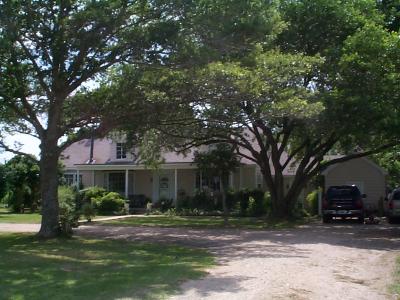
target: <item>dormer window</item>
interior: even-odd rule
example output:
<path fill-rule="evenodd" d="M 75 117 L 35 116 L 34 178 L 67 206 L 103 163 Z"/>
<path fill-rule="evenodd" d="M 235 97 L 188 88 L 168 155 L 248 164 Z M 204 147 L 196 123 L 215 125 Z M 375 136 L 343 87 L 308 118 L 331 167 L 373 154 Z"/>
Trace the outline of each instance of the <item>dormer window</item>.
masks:
<path fill-rule="evenodd" d="M 116 158 L 119 159 L 126 159 L 126 147 L 125 143 L 116 143 Z"/>

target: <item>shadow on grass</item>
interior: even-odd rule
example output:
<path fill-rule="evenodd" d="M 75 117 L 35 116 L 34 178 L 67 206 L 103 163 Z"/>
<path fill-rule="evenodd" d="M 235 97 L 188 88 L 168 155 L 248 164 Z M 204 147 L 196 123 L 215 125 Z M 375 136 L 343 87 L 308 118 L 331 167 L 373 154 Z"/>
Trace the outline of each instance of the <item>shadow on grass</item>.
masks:
<path fill-rule="evenodd" d="M 134 243 L 126 241 L 97 240 L 80 238 L 51 240 L 41 241 L 31 235 L 0 234 L 0 242 L 2 246 L 0 250 L 0 290 L 2 299 L 111 299 L 119 298 L 134 299 L 156 299 L 177 292 L 180 281 L 188 279 L 195 279 L 205 274 L 204 269 L 212 265 L 213 261 L 212 257 L 204 251 L 175 246 L 158 245 L 145 243 Z"/>
<path fill-rule="evenodd" d="M 247 217 L 230 217 L 229 220 L 228 225 L 224 225 L 223 217 L 219 216 L 165 216 L 152 215 L 148 216 L 137 216 L 116 220 L 104 221 L 99 224 L 122 226 L 137 226 L 160 227 L 175 227 L 198 228 L 216 229 L 225 228 L 259 229 L 272 228 L 276 229 L 293 227 L 299 223 L 294 221 L 266 221 L 265 218 Z M 304 221 L 300 222 L 304 224 Z"/>

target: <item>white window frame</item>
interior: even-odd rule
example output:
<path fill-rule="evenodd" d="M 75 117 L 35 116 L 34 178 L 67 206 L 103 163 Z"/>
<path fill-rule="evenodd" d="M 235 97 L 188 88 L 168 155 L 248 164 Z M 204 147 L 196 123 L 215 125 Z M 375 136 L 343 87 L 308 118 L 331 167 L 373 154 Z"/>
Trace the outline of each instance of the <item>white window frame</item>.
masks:
<path fill-rule="evenodd" d="M 69 173 L 64 173 L 64 175 L 63 176 L 66 182 L 65 183 L 66 185 L 71 186 L 77 185 L 78 181 L 77 182 L 78 177 L 76 176 L 78 176 L 76 172 L 75 173 L 67 172 Z M 79 175 L 79 179 L 80 185 L 82 182 L 82 174 Z M 70 178 L 68 181 L 66 178 L 66 176 L 70 177 Z M 73 177 L 71 178 L 70 176 L 71 176 Z M 73 180 L 71 181 L 70 179 L 71 179 Z"/>
<path fill-rule="evenodd" d="M 127 154 L 125 146 L 125 143 L 116 143 L 116 159 L 125 159 L 127 158 Z"/>

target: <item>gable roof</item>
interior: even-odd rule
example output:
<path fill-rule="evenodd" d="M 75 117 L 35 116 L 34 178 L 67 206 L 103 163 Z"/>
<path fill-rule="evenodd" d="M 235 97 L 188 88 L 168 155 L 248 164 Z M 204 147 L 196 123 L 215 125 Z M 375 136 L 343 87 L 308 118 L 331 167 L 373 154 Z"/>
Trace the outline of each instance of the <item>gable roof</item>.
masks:
<path fill-rule="evenodd" d="M 359 159 L 357 160 L 361 160 L 375 169 L 379 172 L 384 176 L 385 176 L 388 174 L 387 170 L 386 170 L 378 165 L 374 162 L 366 157 L 362 157 L 358 158 L 356 158 L 353 160 Z M 338 163 L 328 167 L 327 169 L 322 172 L 322 175 L 326 176 L 327 175 L 332 171 L 338 167 L 343 165 L 341 164 L 343 163 Z M 330 159 L 342 157 L 343 156 L 329 156 L 328 159 Z M 349 162 L 353 161 L 351 160 L 347 161 Z"/>

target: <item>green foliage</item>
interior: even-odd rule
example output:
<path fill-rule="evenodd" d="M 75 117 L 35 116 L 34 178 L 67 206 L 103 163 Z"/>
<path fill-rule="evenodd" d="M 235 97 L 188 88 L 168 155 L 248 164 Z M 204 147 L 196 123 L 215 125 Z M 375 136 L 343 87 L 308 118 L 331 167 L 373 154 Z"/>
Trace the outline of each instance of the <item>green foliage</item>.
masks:
<path fill-rule="evenodd" d="M 398 32 L 400 29 L 400 4 L 398 0 L 384 0 L 382 1 L 377 1 L 378 8 L 381 10 L 384 15 L 385 25 L 388 30 Z"/>
<path fill-rule="evenodd" d="M 158 203 L 157 203 L 161 211 L 161 212 L 165 212 L 173 207 L 173 200 L 171 199 L 165 198 L 161 198 Z"/>
<path fill-rule="evenodd" d="M 298 1 L 283 0 L 281 8 L 282 19 L 289 24 L 279 37 L 279 43 L 283 49 L 299 53 L 304 53 L 308 55 L 320 54 L 332 57 L 340 55 L 335 49 L 340 48 L 343 42 L 348 36 L 353 34 L 357 29 L 370 22 L 382 22 L 382 16 L 376 11 L 376 1 L 372 0 L 358 1 L 322 0 L 302 0 Z"/>
<path fill-rule="evenodd" d="M 284 26 L 278 11 L 277 2 L 268 0 L 239 1 L 225 0 L 203 0 L 199 1 L 193 1 L 185 5 L 183 12 L 184 17 L 182 21 L 182 34 L 179 45 L 179 51 L 173 55 L 175 61 L 193 64 L 194 60 L 199 64 L 204 64 L 214 60 L 234 58 L 241 57 L 250 51 L 255 43 L 259 43 L 269 46 L 271 42 Z"/>
<path fill-rule="evenodd" d="M 312 216 L 317 215 L 318 213 L 318 194 L 319 190 L 318 189 L 309 193 L 306 197 L 306 211 Z"/>
<path fill-rule="evenodd" d="M 39 204 L 40 196 L 40 180 L 39 173 L 40 169 L 38 163 L 34 157 L 30 157 L 17 155 L 7 162 L 2 168 L 3 175 L 5 180 L 2 184 L 5 192 L 4 200 L 14 212 L 21 212 L 24 208 L 28 208 L 32 211 L 35 211 Z"/>
<path fill-rule="evenodd" d="M 104 188 L 95 186 L 94 187 L 90 187 L 79 191 L 80 205 L 84 205 L 86 203 L 92 203 L 94 200 L 95 199 L 103 197 L 104 195 L 108 193 Z"/>
<path fill-rule="evenodd" d="M 66 186 L 60 186 L 58 189 L 59 213 L 60 228 L 63 234 L 68 236 L 72 235 L 72 227 L 77 226 L 79 218 L 79 212 L 76 207 L 76 203 L 78 194 L 73 188 Z"/>
<path fill-rule="evenodd" d="M 196 164 L 199 170 L 210 176 L 216 176 L 227 177 L 231 171 L 233 171 L 239 167 L 239 161 L 237 156 L 234 151 L 234 149 L 227 144 L 217 144 L 215 148 L 211 148 L 208 152 L 195 152 L 195 157 L 194 161 Z"/>
<path fill-rule="evenodd" d="M 81 208 L 81 209 L 80 213 L 85 217 L 88 222 L 91 222 L 92 218 L 96 215 L 96 211 L 93 204 L 91 203 L 85 203 Z"/>
<path fill-rule="evenodd" d="M 77 300 L 96 299 L 164 299 L 176 293 L 181 282 L 191 279 L 198 279 L 207 274 L 206 270 L 215 264 L 213 257 L 206 251 L 199 249 L 194 249 L 161 243 L 143 243 L 135 241 L 98 239 L 80 237 L 68 239 L 63 238 L 55 239 L 41 239 L 29 234 L 8 234 L 0 233 L 0 248 L 1 266 L 0 279 L 1 299 L 19 299 L 40 300 L 45 298 L 62 300 L 71 299 Z"/>
<path fill-rule="evenodd" d="M 400 293 L 400 256 L 397 256 L 394 270 L 393 275 L 393 282 L 390 286 L 390 291 L 394 294 L 399 295 Z"/>
<path fill-rule="evenodd" d="M 369 118 L 362 118 L 346 126 L 361 141 L 365 140 L 372 141 L 376 145 L 382 144 L 382 140 L 387 139 L 395 140 L 400 130 L 400 123 L 393 120 L 398 120 L 398 104 L 400 100 L 400 89 L 399 85 L 400 75 L 400 40 L 397 33 L 389 33 L 381 26 L 373 24 L 369 24 L 360 29 L 357 33 L 347 39 L 343 51 L 343 55 L 340 61 L 341 74 L 342 78 L 338 90 L 342 99 L 346 99 L 348 109 L 350 104 L 353 108 L 347 111 L 353 114 L 357 114 Z M 364 127 L 370 127 L 367 138 L 362 128 Z M 374 124 L 371 126 L 372 119 Z"/>
<path fill-rule="evenodd" d="M 7 183 L 6 179 L 7 179 L 6 173 L 6 169 L 5 165 L 1 164 L 0 165 L 0 203 L 4 202 L 3 201 L 3 197 L 5 196 L 7 189 Z"/>
<path fill-rule="evenodd" d="M 254 190 L 244 189 L 232 194 L 233 199 L 237 203 L 236 205 L 239 209 L 240 215 L 245 216 L 256 216 L 256 217 L 264 215 L 267 213 L 270 205 L 270 198 L 269 193 L 265 193 L 261 190 L 255 189 Z"/>
<path fill-rule="evenodd" d="M 209 212 L 214 212 L 222 209 L 221 195 L 217 195 L 213 194 L 213 195 L 205 191 L 197 191 L 193 197 L 188 196 L 178 201 L 178 211 L 186 209 L 192 210 L 195 209 L 202 211 Z"/>
<path fill-rule="evenodd" d="M 392 189 L 400 186 L 400 147 L 398 146 L 389 150 L 375 155 L 373 158 L 377 164 L 384 168 L 388 173 L 388 184 Z"/>
<path fill-rule="evenodd" d="M 95 198 L 95 207 L 100 215 L 111 215 L 120 214 L 124 212 L 124 208 L 125 202 L 124 198 L 119 194 L 115 192 L 110 192 L 99 198 Z"/>
<path fill-rule="evenodd" d="M 246 189 L 235 192 L 230 190 L 227 194 L 227 206 L 230 211 L 238 211 L 240 215 L 245 216 L 257 217 L 265 215 L 270 211 L 271 201 L 270 196 L 268 192 L 265 193 L 261 190 L 257 189 L 251 190 Z M 186 197 L 180 201 L 176 212 L 180 215 L 202 215 L 219 214 L 222 208 L 221 197 L 215 196 L 211 196 L 210 194 L 203 191 L 204 192 L 198 192 L 192 197 Z"/>
<path fill-rule="evenodd" d="M 272 32 L 269 38 L 258 36 L 257 27 L 252 27 L 256 33 L 249 40 L 235 39 L 237 50 L 223 55 L 218 44 L 204 43 L 215 55 L 207 56 L 206 63 L 202 62 L 194 66 L 192 62 L 179 71 L 170 72 L 169 84 L 159 84 L 155 76 L 149 89 L 163 95 L 163 102 L 168 98 L 186 113 L 186 118 L 179 118 L 187 121 L 179 125 L 175 113 L 162 131 L 174 136 L 182 137 L 181 144 L 184 149 L 189 145 L 227 143 L 244 158 L 259 165 L 271 195 L 271 208 L 277 217 L 288 218 L 294 210 L 299 194 L 309 181 L 338 160 L 324 161 L 324 157 L 333 149 L 351 159 L 355 148 L 360 156 L 376 152 L 399 142 L 398 104 L 399 100 L 399 70 L 400 52 L 398 33 L 389 31 L 385 23 L 385 17 L 378 8 L 380 4 L 373 0 L 355 1 L 327 0 L 280 1 L 278 7 L 271 3 L 254 3 L 262 15 L 268 9 L 277 13 Z M 209 37 L 218 37 L 222 44 L 228 40 L 228 48 L 232 37 L 241 35 L 241 24 L 254 24 L 252 14 L 248 14 L 238 21 L 238 28 L 229 27 L 229 21 L 216 27 L 213 19 L 195 19 L 192 30 Z M 238 4 L 232 8 L 220 6 L 224 1 L 211 4 L 206 3 L 208 10 L 199 15 L 217 14 L 226 10 L 226 16 L 242 5 L 247 8 L 248 3 Z M 282 179 L 287 168 L 297 168 L 294 184 L 287 187 Z M 202 45 L 196 34 L 187 36 Z M 247 204 L 243 201 L 241 211 L 245 214 Z"/>
<path fill-rule="evenodd" d="M 57 175 L 56 165 L 62 150 L 73 143 L 94 135 L 102 137 L 128 120 L 134 120 L 137 125 L 143 125 L 141 117 L 150 115 L 155 110 L 149 105 L 142 105 L 143 96 L 139 87 L 135 84 L 129 86 L 128 97 L 119 91 L 115 94 L 106 90 L 109 86 L 107 72 L 113 66 L 131 63 L 138 69 L 151 64 L 163 63 L 175 49 L 175 38 L 179 30 L 179 20 L 175 5 L 150 1 L 81 1 L 77 0 L 49 2 L 16 0 L 17 1 L 0 1 L 0 129 L 0 149 L 14 148 L 5 144 L 7 134 L 23 133 L 39 137 L 41 145 L 41 168 L 43 184 L 50 185 L 47 189 L 53 193 L 44 193 L 42 209 L 43 219 L 40 234 L 47 237 L 56 237 L 55 211 L 56 192 L 58 183 L 55 179 Z M 99 83 L 101 77 L 105 84 Z"/>

